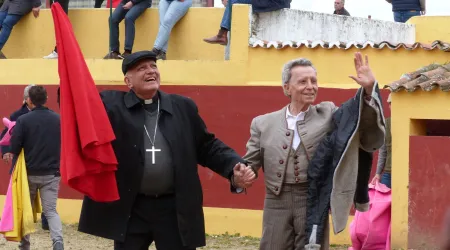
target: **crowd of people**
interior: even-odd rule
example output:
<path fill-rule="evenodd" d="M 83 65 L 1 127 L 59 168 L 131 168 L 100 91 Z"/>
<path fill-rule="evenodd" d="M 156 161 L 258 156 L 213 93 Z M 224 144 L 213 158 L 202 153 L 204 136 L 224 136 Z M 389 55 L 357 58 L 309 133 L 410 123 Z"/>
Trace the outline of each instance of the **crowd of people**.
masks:
<path fill-rule="evenodd" d="M 110 51 L 103 59 L 122 59 L 132 53 L 135 36 L 135 22 L 145 11 L 152 6 L 152 0 L 121 0 L 115 8 L 110 20 L 110 38 L 109 45 Z M 158 59 L 165 60 L 171 31 L 176 24 L 187 12 L 192 5 L 192 0 L 161 0 L 159 3 L 159 28 L 157 36 L 153 45 L 152 51 L 158 55 Z M 28 13 L 32 12 L 35 18 L 38 18 L 41 7 L 41 0 L 4 0 L 0 10 L 0 59 L 7 59 L 2 51 L 11 33 L 14 26 Z M 206 43 L 224 45 L 228 45 L 228 33 L 231 29 L 232 6 L 235 4 L 251 4 L 252 8 L 255 13 L 268 12 L 290 7 L 291 0 L 276 0 L 272 1 L 260 0 L 222 0 L 225 9 L 218 33 L 214 36 L 203 39 Z M 414 16 L 424 15 L 426 11 L 426 0 L 385 0 L 391 3 L 395 21 L 398 22 L 405 22 Z M 345 0 L 335 0 L 334 5 L 335 10 L 333 14 L 350 16 L 350 14 L 345 8 Z M 125 39 L 122 53 L 119 40 L 119 24 L 125 19 Z M 69 8 L 69 0 L 50 0 L 51 3 L 56 2 L 60 3 L 67 15 Z M 58 58 L 56 45 L 49 55 L 42 57 L 45 59 L 54 59 Z M 103 0 L 96 0 L 94 5 L 97 9 L 102 5 Z"/>

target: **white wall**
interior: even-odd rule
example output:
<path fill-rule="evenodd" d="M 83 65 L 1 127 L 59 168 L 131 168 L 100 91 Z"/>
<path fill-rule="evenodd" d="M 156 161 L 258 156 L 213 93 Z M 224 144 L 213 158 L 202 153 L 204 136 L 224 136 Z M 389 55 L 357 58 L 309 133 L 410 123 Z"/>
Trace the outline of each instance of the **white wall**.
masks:
<path fill-rule="evenodd" d="M 378 43 L 386 41 L 392 43 L 407 43 L 411 44 L 415 42 L 415 27 L 412 25 L 385 21 L 373 20 L 369 20 L 365 18 L 341 16 L 314 12 L 290 9 L 283 10 L 265 13 L 253 14 L 251 22 L 251 32 L 252 36 L 250 41 L 251 45 L 255 40 L 278 41 L 292 41 L 299 42 L 303 40 L 334 42 L 342 42 L 346 43 L 351 42 L 363 43 L 370 42 Z"/>

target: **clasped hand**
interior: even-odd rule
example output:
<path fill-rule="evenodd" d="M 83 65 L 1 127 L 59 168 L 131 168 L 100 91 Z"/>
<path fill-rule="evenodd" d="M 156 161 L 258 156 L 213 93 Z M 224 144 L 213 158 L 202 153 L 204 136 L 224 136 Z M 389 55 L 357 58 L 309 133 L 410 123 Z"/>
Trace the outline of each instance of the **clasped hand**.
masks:
<path fill-rule="evenodd" d="M 252 168 L 251 167 L 241 163 L 237 163 L 233 169 L 233 179 L 235 187 L 242 188 L 246 188 L 251 187 L 253 183 L 256 179 L 256 175 Z"/>

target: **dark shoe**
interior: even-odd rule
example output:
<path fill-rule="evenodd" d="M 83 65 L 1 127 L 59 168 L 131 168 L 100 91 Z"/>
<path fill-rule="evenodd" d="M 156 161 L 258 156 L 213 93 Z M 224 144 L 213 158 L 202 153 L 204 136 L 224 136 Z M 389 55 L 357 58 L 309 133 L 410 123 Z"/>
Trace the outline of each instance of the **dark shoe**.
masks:
<path fill-rule="evenodd" d="M 166 52 L 162 51 L 157 55 L 157 59 L 160 60 L 166 60 Z"/>
<path fill-rule="evenodd" d="M 152 51 L 153 52 L 157 55 L 157 57 L 156 55 L 157 60 L 166 60 L 166 52 L 163 51 L 155 48 L 153 48 Z"/>
<path fill-rule="evenodd" d="M 56 241 L 53 245 L 53 250 L 64 250 L 64 246 L 62 242 L 58 241 L 57 243 Z"/>
<path fill-rule="evenodd" d="M 130 55 L 132 53 L 127 51 L 126 51 L 121 55 L 122 57 L 123 58 L 124 58 Z"/>
<path fill-rule="evenodd" d="M 123 57 L 119 52 L 113 51 L 109 53 L 103 58 L 106 59 L 113 59 L 122 60 L 123 58 Z"/>
<path fill-rule="evenodd" d="M 202 39 L 206 42 L 212 44 L 218 44 L 226 46 L 228 44 L 228 40 L 227 35 L 228 31 L 223 29 L 220 29 L 217 35 L 210 38 L 208 38 Z"/>
<path fill-rule="evenodd" d="M 7 59 L 5 55 L 0 51 L 0 59 Z"/>

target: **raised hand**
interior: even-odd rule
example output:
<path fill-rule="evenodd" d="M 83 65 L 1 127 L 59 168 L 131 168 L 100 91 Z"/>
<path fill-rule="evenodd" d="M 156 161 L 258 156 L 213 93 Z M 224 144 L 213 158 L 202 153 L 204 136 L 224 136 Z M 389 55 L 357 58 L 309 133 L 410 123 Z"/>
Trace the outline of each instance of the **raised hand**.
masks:
<path fill-rule="evenodd" d="M 355 66 L 356 76 L 348 76 L 351 78 L 355 81 L 362 87 L 364 88 L 366 94 L 371 94 L 376 80 L 369 65 L 368 55 L 365 56 L 365 62 L 360 52 L 356 52 L 358 53 L 355 53 L 354 62 Z"/>
<path fill-rule="evenodd" d="M 233 169 L 233 173 L 234 183 L 235 186 L 241 188 L 246 188 L 251 187 L 253 183 L 256 179 L 256 175 L 251 167 L 241 163 L 237 163 Z"/>

